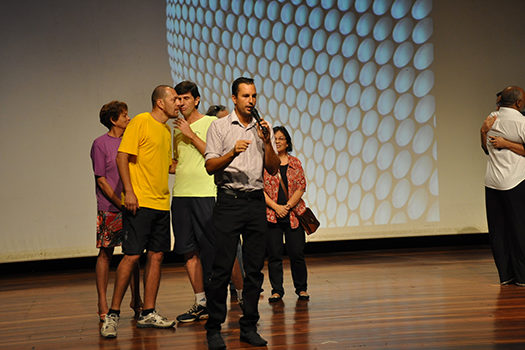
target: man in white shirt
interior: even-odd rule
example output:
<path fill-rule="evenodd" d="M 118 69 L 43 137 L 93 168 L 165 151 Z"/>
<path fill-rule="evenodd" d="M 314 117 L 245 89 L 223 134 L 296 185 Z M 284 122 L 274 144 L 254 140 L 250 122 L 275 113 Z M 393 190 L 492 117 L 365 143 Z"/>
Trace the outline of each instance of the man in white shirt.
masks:
<path fill-rule="evenodd" d="M 492 113 L 496 118 L 492 127 L 487 133 L 488 137 L 482 139 L 482 147 L 488 151 L 488 160 L 485 178 L 486 208 L 490 240 L 496 265 L 502 285 L 513 283 L 520 286 L 525 286 L 525 166 L 525 157 L 519 155 L 508 149 L 497 149 L 493 143 L 486 140 L 498 137 L 503 137 L 507 140 L 521 144 L 525 143 L 525 117 L 520 113 L 525 107 L 525 92 L 521 87 L 512 86 L 502 90 L 499 110 Z"/>

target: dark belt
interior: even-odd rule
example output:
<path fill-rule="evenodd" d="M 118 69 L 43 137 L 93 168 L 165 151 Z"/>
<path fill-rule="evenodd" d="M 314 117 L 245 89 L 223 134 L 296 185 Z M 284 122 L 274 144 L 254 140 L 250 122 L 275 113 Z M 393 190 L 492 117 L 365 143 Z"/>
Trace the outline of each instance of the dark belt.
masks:
<path fill-rule="evenodd" d="M 219 188 L 218 190 L 218 194 L 220 195 L 224 195 L 238 199 L 260 199 L 264 198 L 263 191 L 263 190 L 246 191 L 236 190 L 225 188 Z"/>

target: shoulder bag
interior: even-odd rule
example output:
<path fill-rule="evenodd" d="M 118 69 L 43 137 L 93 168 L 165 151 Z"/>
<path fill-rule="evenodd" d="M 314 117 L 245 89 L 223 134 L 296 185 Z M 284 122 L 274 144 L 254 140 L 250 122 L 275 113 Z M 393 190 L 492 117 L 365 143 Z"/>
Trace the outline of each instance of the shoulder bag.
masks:
<path fill-rule="evenodd" d="M 300 224 L 303 228 L 305 232 L 309 235 L 313 234 L 317 230 L 320 225 L 320 223 L 310 208 L 306 207 L 304 213 L 299 215 L 297 212 L 295 212 Z M 278 171 L 279 182 L 280 180 L 280 185 L 283 190 L 288 201 L 289 199 L 288 192 L 284 185 L 284 183 Z"/>

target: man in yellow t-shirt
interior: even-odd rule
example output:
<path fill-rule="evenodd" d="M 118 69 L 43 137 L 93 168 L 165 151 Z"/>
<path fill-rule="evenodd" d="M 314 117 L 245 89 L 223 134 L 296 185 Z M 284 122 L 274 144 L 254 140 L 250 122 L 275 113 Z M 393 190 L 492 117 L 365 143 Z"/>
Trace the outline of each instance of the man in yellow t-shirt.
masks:
<path fill-rule="evenodd" d="M 214 255 L 214 235 L 212 220 L 213 208 L 215 203 L 216 189 L 213 177 L 207 174 L 204 164 L 204 153 L 206 146 L 205 140 L 209 126 L 217 118 L 201 114 L 198 110 L 200 95 L 197 85 L 189 81 L 183 81 L 175 86 L 177 97 L 177 105 L 183 117 L 175 119 L 174 142 L 174 158 L 177 163 L 175 180 L 172 193 L 173 197 L 171 206 L 172 218 L 172 225 L 175 238 L 175 252 L 184 256 L 187 273 L 195 295 L 195 303 L 188 311 L 176 317 L 179 322 L 191 322 L 208 318 L 205 290 L 210 279 Z"/>
<path fill-rule="evenodd" d="M 171 163 L 171 132 L 166 123 L 168 119 L 177 117 L 178 112 L 175 89 L 166 85 L 160 85 L 152 92 L 152 112 L 139 114 L 131 120 L 123 136 L 117 155 L 117 164 L 124 190 L 123 209 L 123 225 L 124 237 L 122 248 L 124 255 L 118 267 L 111 306 L 100 331 L 102 336 L 109 338 L 116 338 L 120 312 L 120 307 L 133 267 L 138 261 L 143 251 L 147 250 L 147 259 L 144 286 L 144 303 L 142 312 L 137 322 L 138 328 L 169 328 L 174 326 L 175 322 L 159 315 L 155 309 L 156 299 L 160 281 L 160 270 L 164 252 L 170 251 L 170 233 L 169 222 L 170 218 L 168 178 L 168 173 Z"/>

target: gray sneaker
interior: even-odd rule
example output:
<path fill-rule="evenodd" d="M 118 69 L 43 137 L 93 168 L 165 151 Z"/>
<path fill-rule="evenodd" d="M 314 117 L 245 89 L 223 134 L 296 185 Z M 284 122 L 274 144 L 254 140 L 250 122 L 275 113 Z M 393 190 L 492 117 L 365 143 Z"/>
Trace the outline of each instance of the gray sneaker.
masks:
<path fill-rule="evenodd" d="M 165 317 L 158 314 L 156 310 L 145 316 L 140 316 L 137 322 L 137 328 L 169 328 L 175 325 L 175 320 L 169 320 Z"/>
<path fill-rule="evenodd" d="M 117 335 L 117 330 L 119 322 L 119 315 L 115 314 L 112 313 L 105 316 L 104 322 L 100 330 L 101 337 L 102 336 L 106 338 L 115 338 Z"/>

